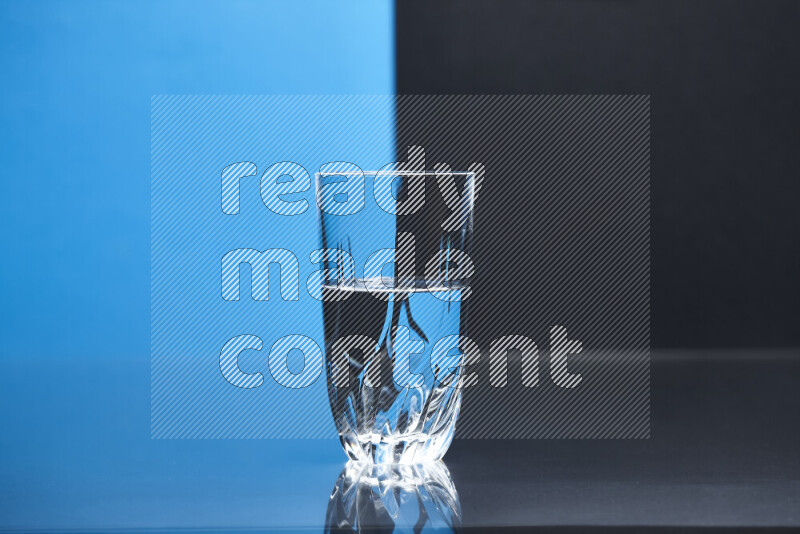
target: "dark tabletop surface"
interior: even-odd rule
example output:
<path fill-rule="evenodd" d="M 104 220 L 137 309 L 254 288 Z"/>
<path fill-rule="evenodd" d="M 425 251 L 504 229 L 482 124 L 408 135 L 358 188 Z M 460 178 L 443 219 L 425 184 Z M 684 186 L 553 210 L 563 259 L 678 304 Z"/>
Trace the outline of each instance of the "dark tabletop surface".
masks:
<path fill-rule="evenodd" d="M 599 440 L 463 441 L 454 444 L 446 459 L 461 498 L 465 523 L 479 525 L 527 525 L 800 526 L 800 397 L 797 392 L 800 364 L 796 352 L 657 352 L 652 359 L 651 438 L 647 440 Z"/>

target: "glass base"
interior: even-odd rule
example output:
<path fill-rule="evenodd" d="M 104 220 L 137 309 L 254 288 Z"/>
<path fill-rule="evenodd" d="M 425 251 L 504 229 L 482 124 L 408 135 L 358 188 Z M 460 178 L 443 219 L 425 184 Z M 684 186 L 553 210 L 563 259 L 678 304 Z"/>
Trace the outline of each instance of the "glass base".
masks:
<path fill-rule="evenodd" d="M 416 465 L 379 465 L 349 462 L 341 473 L 332 492 L 327 511 L 325 532 L 456 532 L 461 525 L 461 512 L 458 494 L 447 469 L 441 462 Z"/>
<path fill-rule="evenodd" d="M 374 434 L 358 435 L 348 432 L 340 433 L 340 439 L 344 449 L 350 460 L 378 464 L 413 464 L 440 461 L 451 444 L 455 431 L 455 424 L 457 417 L 457 412 L 450 414 L 449 420 L 432 434 L 419 433 L 387 435 Z"/>

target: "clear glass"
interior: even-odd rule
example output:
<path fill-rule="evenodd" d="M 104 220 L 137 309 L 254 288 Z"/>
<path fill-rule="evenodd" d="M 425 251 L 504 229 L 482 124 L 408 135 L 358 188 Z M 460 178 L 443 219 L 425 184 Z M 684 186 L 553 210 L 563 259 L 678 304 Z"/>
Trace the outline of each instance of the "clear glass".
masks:
<path fill-rule="evenodd" d="M 343 216 L 338 209 L 326 209 L 326 200 L 319 200 L 322 248 L 327 250 L 322 286 L 327 386 L 332 412 L 343 448 L 352 460 L 379 463 L 416 463 L 440 460 L 453 439 L 462 396 L 463 358 L 457 337 L 465 334 L 466 310 L 474 196 L 474 175 L 466 172 L 449 173 L 447 177 L 430 172 L 381 171 L 364 174 L 365 201 L 361 210 Z M 409 207 L 410 190 L 418 191 L 424 186 L 424 203 Z M 380 181 L 385 192 L 387 180 L 392 181 L 390 204 L 378 195 Z M 317 175 L 317 188 L 320 199 L 328 177 Z M 441 194 L 441 180 L 449 180 L 457 189 L 442 187 L 451 195 Z M 358 181 L 358 176 L 346 173 L 334 175 L 341 182 L 342 176 Z"/>
<path fill-rule="evenodd" d="M 348 462 L 336 482 L 327 507 L 325 532 L 457 532 L 461 524 L 461 512 L 458 494 L 446 466 L 440 462 L 412 465 L 392 465 Z"/>

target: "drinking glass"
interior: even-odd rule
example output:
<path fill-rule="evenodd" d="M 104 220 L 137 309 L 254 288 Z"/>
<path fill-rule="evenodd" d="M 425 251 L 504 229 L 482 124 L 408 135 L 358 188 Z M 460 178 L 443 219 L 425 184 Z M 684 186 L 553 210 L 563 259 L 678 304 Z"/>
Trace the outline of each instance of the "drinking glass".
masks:
<path fill-rule="evenodd" d="M 318 259 L 324 266 L 321 276 L 325 338 L 325 367 L 330 404 L 341 442 L 351 460 L 379 463 L 416 463 L 440 460 L 452 440 L 461 402 L 465 362 L 459 335 L 464 335 L 469 278 L 473 270 L 470 257 L 475 191 L 475 172 L 413 171 L 394 168 L 370 172 L 351 170 L 316 174 L 322 250 Z"/>

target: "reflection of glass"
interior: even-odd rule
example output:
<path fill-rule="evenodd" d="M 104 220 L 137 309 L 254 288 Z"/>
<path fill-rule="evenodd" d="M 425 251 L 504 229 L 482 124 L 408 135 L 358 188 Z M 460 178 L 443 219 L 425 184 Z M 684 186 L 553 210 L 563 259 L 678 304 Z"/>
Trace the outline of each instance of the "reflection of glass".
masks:
<path fill-rule="evenodd" d="M 434 531 L 441 532 L 454 531 L 461 525 L 461 513 L 459 499 L 448 470 L 442 462 L 413 465 L 392 465 L 350 461 L 345 467 L 338 479 L 332 493 L 327 512 L 325 532 L 385 532 L 400 531 L 419 532 Z"/>
<path fill-rule="evenodd" d="M 472 266 L 469 256 L 472 237 L 472 217 L 476 179 L 473 172 L 411 172 L 387 169 L 376 173 L 342 172 L 318 177 L 318 196 L 320 200 L 322 248 L 326 249 L 322 282 L 328 392 L 334 418 L 344 450 L 352 460 L 386 463 L 415 463 L 440 460 L 452 440 L 461 403 L 461 384 L 464 362 L 457 335 L 464 335 L 465 303 Z M 344 201 L 363 191 L 374 191 L 349 212 Z M 364 187 L 351 185 L 361 179 Z"/>

